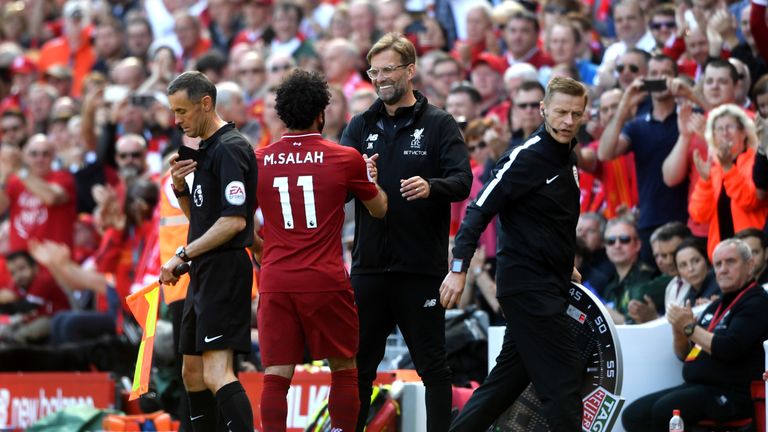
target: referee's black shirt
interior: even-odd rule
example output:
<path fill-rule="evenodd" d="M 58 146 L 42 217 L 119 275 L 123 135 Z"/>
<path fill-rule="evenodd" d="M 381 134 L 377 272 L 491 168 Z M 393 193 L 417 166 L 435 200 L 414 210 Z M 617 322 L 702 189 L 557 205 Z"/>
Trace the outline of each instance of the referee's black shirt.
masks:
<path fill-rule="evenodd" d="M 497 163 L 490 180 L 468 208 L 456 239 L 453 251 L 454 258 L 463 259 L 463 271 L 467 269 L 481 233 L 494 215 L 499 214 L 499 236 L 497 256 L 497 296 L 502 297 L 516 292 L 538 289 L 564 290 L 568 287 L 574 263 L 576 226 L 580 212 L 578 177 L 574 152 L 575 140 L 569 145 L 556 142 L 546 131 L 543 125 L 525 143 L 509 150 Z"/>
<path fill-rule="evenodd" d="M 209 138 L 201 142 L 190 200 L 190 213 L 191 217 L 187 242 L 192 242 L 204 234 L 220 217 L 233 216 L 243 216 L 246 221 L 246 227 L 227 242 L 217 248 L 218 250 L 242 248 L 252 245 L 253 239 L 253 218 L 256 201 L 255 194 L 257 183 L 257 168 L 255 156 L 250 143 L 230 122 L 218 130 Z"/>

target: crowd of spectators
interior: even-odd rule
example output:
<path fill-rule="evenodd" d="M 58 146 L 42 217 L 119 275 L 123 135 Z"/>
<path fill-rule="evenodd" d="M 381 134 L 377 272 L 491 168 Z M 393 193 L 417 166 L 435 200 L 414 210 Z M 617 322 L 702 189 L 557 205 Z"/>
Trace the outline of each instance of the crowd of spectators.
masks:
<path fill-rule="evenodd" d="M 323 72 L 332 88 L 323 135 L 338 141 L 349 118 L 367 110 L 377 96 L 367 76 L 365 54 L 381 35 L 393 31 L 405 34 L 416 45 L 419 57 L 414 85 L 429 101 L 450 113 L 462 128 L 474 175 L 470 200 L 477 195 L 495 163 L 509 147 L 523 143 L 543 122 L 540 105 L 546 83 L 555 76 L 570 76 L 585 83 L 590 91 L 589 114 L 579 133 L 577 180 L 581 188 L 580 252 L 576 263 L 588 287 L 603 300 L 617 323 L 643 323 L 664 315 L 667 306 L 706 302 L 721 295 L 709 263 L 716 244 L 733 236 L 747 240 L 755 259 L 755 279 L 767 284 L 765 227 L 768 214 L 768 33 L 764 0 L 614 0 L 381 0 L 65 0 L 14 0 L 0 4 L 0 209 L 0 352 L 29 344 L 56 346 L 124 332 L 128 318 L 122 298 L 158 276 L 159 204 L 169 192 L 159 185 L 166 159 L 184 140 L 164 95 L 168 84 L 180 71 L 195 69 L 205 73 L 218 86 L 217 112 L 244 132 L 258 149 L 278 139 L 285 130 L 275 111 L 275 87 L 294 67 Z M 461 306 L 478 305 L 490 314 L 492 322 L 502 322 L 493 279 L 496 247 L 495 228 L 492 223 L 483 235 Z M 467 202 L 453 205 L 451 235 L 458 230 Z"/>

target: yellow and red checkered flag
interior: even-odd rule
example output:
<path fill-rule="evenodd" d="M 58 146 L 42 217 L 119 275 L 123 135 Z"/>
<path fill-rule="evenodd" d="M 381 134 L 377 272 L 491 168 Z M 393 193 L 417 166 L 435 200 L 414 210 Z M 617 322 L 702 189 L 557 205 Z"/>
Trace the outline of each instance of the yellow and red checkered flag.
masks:
<path fill-rule="evenodd" d="M 143 330 L 142 339 L 139 348 L 133 380 L 133 384 L 130 395 L 129 400 L 133 400 L 137 398 L 148 391 L 149 385 L 155 333 L 158 313 L 160 287 L 158 282 L 155 282 L 126 297 L 126 301 L 132 313 Z"/>

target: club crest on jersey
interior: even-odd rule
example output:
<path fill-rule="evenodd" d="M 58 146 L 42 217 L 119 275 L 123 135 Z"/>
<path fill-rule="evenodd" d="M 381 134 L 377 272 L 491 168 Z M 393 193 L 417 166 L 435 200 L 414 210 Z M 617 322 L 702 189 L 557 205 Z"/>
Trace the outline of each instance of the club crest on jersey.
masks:
<path fill-rule="evenodd" d="M 243 183 L 239 181 L 231 181 L 225 188 L 225 198 L 228 203 L 239 206 L 245 203 L 246 197 L 245 188 Z"/>
<path fill-rule="evenodd" d="M 202 186 L 198 184 L 195 189 L 193 195 L 193 199 L 196 206 L 197 207 L 201 207 L 203 204 L 204 198 L 203 200 Z"/>
<path fill-rule="evenodd" d="M 412 136 L 412 140 L 410 146 L 413 150 L 415 148 L 420 150 L 421 146 L 421 140 L 424 132 L 424 128 L 419 128 L 421 129 L 415 129 Z"/>

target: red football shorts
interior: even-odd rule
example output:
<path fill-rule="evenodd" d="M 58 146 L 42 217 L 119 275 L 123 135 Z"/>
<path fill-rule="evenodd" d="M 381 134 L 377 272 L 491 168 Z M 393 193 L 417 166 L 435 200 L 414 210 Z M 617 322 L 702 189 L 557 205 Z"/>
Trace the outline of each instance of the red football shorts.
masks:
<path fill-rule="evenodd" d="M 257 314 L 260 350 L 263 366 L 289 365 L 302 363 L 305 343 L 313 359 L 338 358 L 354 358 L 357 354 L 359 334 L 358 314 L 352 289 L 340 291 L 324 292 L 277 293 L 273 292 L 263 293 L 259 295 Z"/>

